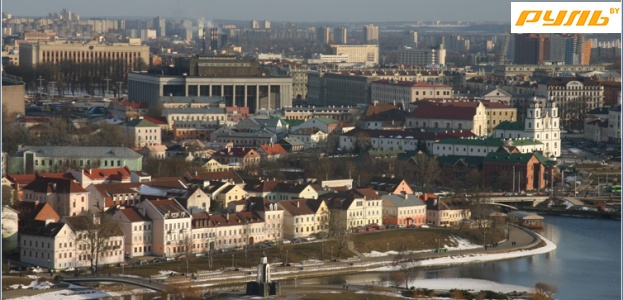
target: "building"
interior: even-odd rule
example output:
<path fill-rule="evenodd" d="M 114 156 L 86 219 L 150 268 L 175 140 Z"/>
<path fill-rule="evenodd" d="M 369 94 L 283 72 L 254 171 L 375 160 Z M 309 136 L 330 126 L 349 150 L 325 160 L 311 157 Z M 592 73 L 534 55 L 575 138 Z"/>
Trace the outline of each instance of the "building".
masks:
<path fill-rule="evenodd" d="M 379 27 L 372 24 L 369 25 L 364 25 L 363 28 L 364 44 L 368 44 L 377 45 L 379 44 Z"/>
<path fill-rule="evenodd" d="M 375 65 L 379 63 L 379 46 L 370 44 L 362 45 L 341 45 L 333 44 L 329 46 L 330 52 L 329 54 L 338 55 L 348 55 L 348 63 L 362 63 Z"/>
<path fill-rule="evenodd" d="M 130 102 L 124 101 L 122 102 L 118 101 L 114 101 L 110 103 L 107 109 L 111 113 L 112 117 L 122 120 L 126 120 L 137 119 L 146 115 L 149 108 L 147 102 Z"/>
<path fill-rule="evenodd" d="M 537 95 L 545 96 L 549 100 L 554 101 L 558 107 L 560 115 L 560 127 L 569 130 L 581 130 L 583 126 L 584 115 L 589 111 L 604 105 L 604 86 L 598 82 L 590 78 L 578 77 L 548 77 L 539 82 L 537 90 Z"/>
<path fill-rule="evenodd" d="M 119 206 L 112 214 L 112 220 L 118 224 L 124 235 L 124 257 L 134 257 L 151 255 L 152 251 L 153 226 L 152 222 L 146 214 L 144 208 L 130 207 Z"/>
<path fill-rule="evenodd" d="M 190 252 L 188 240 L 192 240 L 191 223 L 191 214 L 185 209 L 175 199 L 168 199 L 166 200 L 146 200 L 140 203 L 136 208 L 145 210 L 145 215 L 152 220 L 153 229 L 152 250 L 152 255 L 163 255 L 169 257 L 173 257 Z"/>
<path fill-rule="evenodd" d="M 131 170 L 142 170 L 142 156 L 126 147 L 100 147 L 78 146 L 24 146 L 9 158 L 7 169 L 9 174 L 29 174 L 37 172 L 42 173 L 48 173 L 62 170 L 63 171 L 70 167 L 75 168 L 111 168 L 127 166 Z"/>
<path fill-rule="evenodd" d="M 248 107 L 251 114 L 260 109 L 276 109 L 292 105 L 292 78 L 283 76 L 271 76 L 260 71 L 256 61 L 242 60 L 229 56 L 194 56 L 196 57 L 179 59 L 174 68 L 161 70 L 157 73 L 150 73 L 132 72 L 128 74 L 128 95 L 130 101 L 142 101 L 147 100 L 151 106 L 156 105 L 156 100 L 166 96 L 217 96 L 225 98 L 226 106 Z"/>
<path fill-rule="evenodd" d="M 553 168 L 555 165 L 555 161 L 551 161 L 538 152 L 532 153 L 516 153 L 494 152 L 486 155 L 483 161 L 483 185 L 493 187 L 504 190 L 509 190 L 516 187 L 520 191 L 525 191 L 540 190 L 549 186 L 550 180 L 545 180 L 545 178 L 553 178 Z M 517 183 L 512 181 L 517 179 Z"/>
<path fill-rule="evenodd" d="M 620 144 L 621 140 L 621 104 L 614 106 L 609 109 L 608 120 L 608 142 L 618 144 Z"/>
<path fill-rule="evenodd" d="M 470 219 L 471 213 L 468 207 L 466 200 L 458 198 L 441 199 L 433 195 L 425 194 L 422 196 L 426 206 L 427 224 L 434 226 L 445 227 L 458 227 L 465 221 Z"/>
<path fill-rule="evenodd" d="M 414 194 L 414 190 L 410 187 L 406 180 L 402 178 L 381 176 L 377 176 L 372 178 L 366 187 L 371 188 L 380 193 L 387 193 L 397 195 Z"/>
<path fill-rule="evenodd" d="M 115 265 L 125 261 L 124 254 L 124 233 L 116 223 L 106 224 L 100 224 L 105 221 L 101 215 L 84 215 L 82 216 L 64 217 L 61 222 L 66 223 L 73 232 L 73 235 L 67 234 L 69 241 L 68 245 L 64 243 L 55 250 L 55 255 L 59 255 L 59 268 L 74 267 L 91 267 L 91 262 L 95 265 Z M 74 238 L 75 243 L 73 247 L 70 238 Z M 71 254 L 65 253 L 72 251 L 74 255 L 73 260 Z M 100 238 L 99 234 L 105 234 L 105 237 Z M 92 228 L 97 228 L 102 231 L 96 231 Z M 66 263 L 68 258 L 70 263 Z"/>
<path fill-rule="evenodd" d="M 367 188 L 361 189 L 352 189 L 347 191 L 322 194 L 319 199 L 326 202 L 330 212 L 331 223 L 335 226 L 342 227 L 348 229 L 375 224 L 382 225 L 383 219 L 382 211 L 383 207 L 381 198 L 374 190 Z"/>
<path fill-rule="evenodd" d="M 41 63 L 47 62 L 57 64 L 63 61 L 71 61 L 77 63 L 93 63 L 104 60 L 120 60 L 124 62 L 126 71 L 144 69 L 147 65 L 149 61 L 149 46 L 135 45 L 128 43 L 114 43 L 110 44 L 97 42 L 83 43 L 37 42 L 39 43 L 20 43 L 20 59 L 19 64 L 23 66 L 35 66 Z"/>
<path fill-rule="evenodd" d="M 79 183 L 72 179 L 60 178 L 41 177 L 37 176 L 35 180 L 30 183 L 23 188 L 24 195 L 22 201 L 40 203 L 49 203 L 56 212 L 61 216 L 74 216 L 87 213 L 90 209 L 89 202 L 89 195 L 88 191 L 81 187 Z"/>
<path fill-rule="evenodd" d="M 67 223 L 59 222 L 54 222 L 52 219 L 44 221 L 31 221 L 20 233 L 20 262 L 52 269 L 63 269 L 81 266 L 80 261 L 80 257 L 76 257 L 77 253 L 76 237 L 74 232 Z"/>
<path fill-rule="evenodd" d="M 433 144 L 433 146 L 428 148 L 431 153 L 436 156 L 446 156 L 450 155 L 465 156 L 479 156 L 483 157 L 492 152 L 497 152 L 500 147 L 513 147 L 521 153 L 531 153 L 537 151 L 544 152 L 545 146 L 542 142 L 526 138 L 521 138 L 517 139 L 513 138 L 508 139 L 477 137 L 469 137 L 467 138 L 450 138 L 441 140 Z"/>
<path fill-rule="evenodd" d="M 381 103 L 401 103 L 405 102 L 409 103 L 418 101 L 423 99 L 436 97 L 437 98 L 450 97 L 454 94 L 451 86 L 439 84 L 431 84 L 423 82 L 388 80 L 377 80 L 370 83 L 372 101 L 377 101 Z"/>
<path fill-rule="evenodd" d="M 357 128 L 340 135 L 338 145 L 339 148 L 345 151 L 353 151 L 357 150 L 362 151 L 369 149 L 384 151 L 398 151 L 402 152 L 419 150 L 419 146 L 424 147 L 430 151 L 433 149 L 436 141 L 449 138 L 469 138 L 475 136 L 470 130 L 447 130 L 436 132 L 424 132 L 420 129 L 402 130 L 383 130 L 361 129 Z"/>
<path fill-rule="evenodd" d="M 525 122 L 503 122 L 496 127 L 493 132 L 493 137 L 500 139 L 506 138 L 525 139 L 542 142 L 544 146 L 543 152 L 546 157 L 552 156 L 557 157 L 561 156 L 561 118 L 558 111 L 557 103 L 553 101 L 547 101 L 544 107 L 535 99 L 531 102 L 526 115 Z"/>
<path fill-rule="evenodd" d="M 161 145 L 161 128 L 162 127 L 140 117 L 139 118 L 128 121 L 124 124 L 125 130 L 129 137 L 132 142 L 132 145 L 136 148 L 141 148 L 147 146 Z"/>
<path fill-rule="evenodd" d="M 341 44 L 343 45 L 348 44 L 348 33 L 347 28 L 341 26 L 334 29 L 334 37 L 333 42 L 336 44 Z"/>
<path fill-rule="evenodd" d="M 228 147 L 228 148 L 215 152 L 211 157 L 216 160 L 223 165 L 234 166 L 248 167 L 258 165 L 262 156 L 258 152 L 251 148 L 243 147 Z"/>
<path fill-rule="evenodd" d="M 393 194 L 382 196 L 383 202 L 383 224 L 389 224 L 402 227 L 415 226 L 420 226 L 426 224 L 426 204 L 419 199 L 416 195 L 410 194 L 403 194 L 401 195 Z"/>
<path fill-rule="evenodd" d="M 474 105 L 463 105 L 470 103 L 453 102 L 434 104 L 433 103 L 418 105 L 410 114 L 406 119 L 406 128 L 429 128 L 433 130 L 468 130 L 478 136 L 483 136 L 487 134 L 487 119 L 485 106 L 481 102 L 471 103 Z"/>
<path fill-rule="evenodd" d="M 291 200 L 283 200 L 276 203 L 283 211 L 283 236 L 288 239 L 305 238 L 323 232 L 329 232 L 329 224 L 330 212 L 325 202 L 321 200 L 301 199 L 295 199 Z"/>
<path fill-rule="evenodd" d="M 515 34 L 515 58 L 514 63 L 518 65 L 541 64 L 546 60 L 546 40 L 549 44 L 549 34 Z"/>
<path fill-rule="evenodd" d="M 397 63 L 403 65 L 425 66 L 432 65 L 446 66 L 446 50 L 442 46 L 437 49 L 433 48 L 429 49 L 402 49 L 397 52 Z"/>
<path fill-rule="evenodd" d="M 319 27 L 317 28 L 316 29 L 316 43 L 320 45 L 326 45 L 330 43 L 330 41 L 331 29 L 327 27 Z"/>

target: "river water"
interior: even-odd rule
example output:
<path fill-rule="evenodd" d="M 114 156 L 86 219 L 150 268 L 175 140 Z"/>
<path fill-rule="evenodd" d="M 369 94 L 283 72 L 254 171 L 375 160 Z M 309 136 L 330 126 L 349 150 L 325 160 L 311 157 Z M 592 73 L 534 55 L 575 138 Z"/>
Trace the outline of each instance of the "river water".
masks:
<path fill-rule="evenodd" d="M 556 299 L 621 299 L 621 222 L 612 220 L 546 216 L 545 221 L 546 225 L 541 234 L 556 244 L 558 248 L 550 253 L 517 259 L 419 271 L 415 278 L 465 278 L 482 279 L 500 283 L 532 287 L 539 282 L 556 285 L 559 291 L 556 295 Z M 370 273 L 354 275 L 299 280 L 300 284 L 341 284 L 345 282 L 352 284 L 388 281 L 388 274 Z"/>

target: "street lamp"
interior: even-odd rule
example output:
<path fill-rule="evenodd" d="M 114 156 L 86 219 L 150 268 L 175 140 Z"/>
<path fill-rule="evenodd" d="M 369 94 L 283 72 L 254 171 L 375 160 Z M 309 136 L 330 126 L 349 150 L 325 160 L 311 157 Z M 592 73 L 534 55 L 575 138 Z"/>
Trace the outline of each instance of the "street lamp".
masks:
<path fill-rule="evenodd" d="M 389 252 L 389 242 L 387 242 L 387 248 L 386 252 Z"/>
<path fill-rule="evenodd" d="M 233 269 L 235 264 L 234 261 L 234 255 L 232 252 L 232 267 Z"/>

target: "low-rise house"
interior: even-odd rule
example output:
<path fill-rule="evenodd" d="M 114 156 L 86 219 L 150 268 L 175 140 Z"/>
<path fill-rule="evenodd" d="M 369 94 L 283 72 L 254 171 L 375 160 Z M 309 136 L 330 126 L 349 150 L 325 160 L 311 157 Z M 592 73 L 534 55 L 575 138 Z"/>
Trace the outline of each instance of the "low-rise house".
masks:
<path fill-rule="evenodd" d="M 145 146 L 160 145 L 161 143 L 161 128 L 160 126 L 142 118 L 143 117 L 138 117 L 140 118 L 130 120 L 122 125 L 132 144 L 136 148 L 141 148 Z"/>
<path fill-rule="evenodd" d="M 471 219 L 471 214 L 467 203 L 464 199 L 456 198 L 441 199 L 432 194 L 423 194 L 423 199 L 426 204 L 426 222 L 428 225 L 444 227 L 458 227 L 465 221 Z"/>
<path fill-rule="evenodd" d="M 104 211 L 117 205 L 126 206 L 134 206 L 140 204 L 140 188 L 143 183 L 135 182 L 128 183 L 120 183 L 98 184 L 88 186 L 86 189 L 89 193 L 89 207 L 96 207 Z"/>
<path fill-rule="evenodd" d="M 295 132 L 301 129 L 308 129 L 317 128 L 323 132 L 329 134 L 333 132 L 339 128 L 339 122 L 331 118 L 327 117 L 315 117 L 307 120 L 300 124 L 291 128 L 291 132 Z"/>
<path fill-rule="evenodd" d="M 240 187 L 236 185 L 230 184 L 226 184 L 223 188 L 214 193 L 215 197 L 214 200 L 217 207 L 215 208 L 227 208 L 230 202 L 244 199 L 246 196 L 246 192 Z"/>
<path fill-rule="evenodd" d="M 362 189 L 354 189 L 342 192 L 330 193 L 324 194 L 320 196 L 320 200 L 324 200 L 329 208 L 332 222 L 348 229 L 373 224 L 381 225 L 383 220 L 382 210 L 383 206 L 381 197 L 373 190 L 368 188 Z"/>
<path fill-rule="evenodd" d="M 239 174 L 232 170 L 227 171 L 213 172 L 187 172 L 181 177 L 188 181 L 215 181 L 228 182 L 239 186 L 243 188 L 245 184 L 243 178 Z"/>
<path fill-rule="evenodd" d="M 92 184 L 119 183 L 125 183 L 132 182 L 132 171 L 127 167 L 120 168 L 106 168 L 108 169 L 100 168 L 72 169 L 68 169 L 67 172 L 80 183 L 83 188 L 85 188 Z"/>
<path fill-rule="evenodd" d="M 286 151 L 291 152 L 300 152 L 304 150 L 305 145 L 306 144 L 297 138 L 287 137 L 283 139 L 279 140 L 281 141 L 276 142 L 281 145 Z"/>
<path fill-rule="evenodd" d="M 290 133 L 289 137 L 300 140 L 305 144 L 303 150 L 306 150 L 321 147 L 326 144 L 328 138 L 328 134 L 320 129 L 315 127 L 310 128 L 302 128 Z"/>
<path fill-rule="evenodd" d="M 440 168 L 439 177 L 440 182 L 449 182 L 464 181 L 469 176 L 478 175 L 482 167 L 482 163 L 485 157 L 477 156 L 471 156 L 450 155 L 444 156 L 435 157 Z"/>
<path fill-rule="evenodd" d="M 144 208 L 130 207 L 125 207 L 121 206 L 110 213 L 112 214 L 112 221 L 117 222 L 124 235 L 124 256 L 130 257 L 145 256 L 152 254 L 153 225 L 151 219 L 147 216 Z"/>
<path fill-rule="evenodd" d="M 24 196 L 23 201 L 45 203 L 50 203 L 52 207 L 60 216 L 74 216 L 88 212 L 90 208 L 89 206 L 88 191 L 83 188 L 74 180 L 58 178 L 37 177 L 34 181 L 24 187 Z"/>
<path fill-rule="evenodd" d="M 213 158 L 204 158 L 206 159 L 201 158 L 199 161 L 203 170 L 207 172 L 219 172 L 226 171 L 232 169 L 236 169 L 235 167 L 229 166 L 225 164 L 220 163 L 220 162 Z"/>
<path fill-rule="evenodd" d="M 80 259 L 77 256 L 76 237 L 74 232 L 68 224 L 61 222 L 55 222 L 51 219 L 44 221 L 35 220 L 29 223 L 20 233 L 20 262 L 52 269 L 64 269 L 74 267 L 82 266 Z"/>
<path fill-rule="evenodd" d="M 257 151 L 261 156 L 262 159 L 266 159 L 268 161 L 275 161 L 287 155 L 287 151 L 279 144 L 268 144 L 264 145 L 261 145 L 257 150 Z"/>
<path fill-rule="evenodd" d="M 413 194 L 414 190 L 410 187 L 406 180 L 402 178 L 381 176 L 376 176 L 371 179 L 367 187 L 371 188 L 378 192 L 380 192 L 398 195 L 407 194 Z"/>
<path fill-rule="evenodd" d="M 51 204 L 47 203 L 33 202 L 26 202 L 22 201 L 17 204 L 16 208 L 19 214 L 18 219 L 18 228 L 21 229 L 26 227 L 30 222 L 34 220 L 43 221 L 50 219 L 54 222 L 60 222 L 61 217 L 54 209 Z"/>
<path fill-rule="evenodd" d="M 225 128 L 214 131 L 211 135 L 211 140 L 220 143 L 233 143 L 234 146 L 255 147 L 265 144 L 269 144 L 274 143 L 279 139 L 277 134 L 267 129 L 260 129 L 256 131 L 241 131 L 235 130 L 231 128 Z"/>
<path fill-rule="evenodd" d="M 140 117 L 146 115 L 149 108 L 147 102 L 142 102 L 112 101 L 109 106 L 108 109 L 112 116 L 115 118 L 123 120 L 127 120 Z"/>
<path fill-rule="evenodd" d="M 165 159 L 166 155 L 167 146 L 163 145 L 152 145 L 150 146 L 145 146 L 140 150 L 139 151 L 140 154 L 144 156 L 145 159 L 150 160 L 158 160 Z"/>
<path fill-rule="evenodd" d="M 247 195 L 254 197 L 262 197 L 274 203 L 282 200 L 299 199 L 318 199 L 318 193 L 314 187 L 310 184 L 301 184 L 296 182 L 269 180 L 256 180 L 258 181 L 249 180 L 243 189 L 249 194 Z"/>
<path fill-rule="evenodd" d="M 245 132 L 257 132 L 261 130 L 267 130 L 271 132 L 276 134 L 277 138 L 282 138 L 286 136 L 289 129 L 288 124 L 277 118 L 258 118 L 252 117 L 250 118 L 242 119 L 235 127 L 238 131 Z"/>
<path fill-rule="evenodd" d="M 405 194 L 401 195 L 395 194 L 391 194 L 382 196 L 383 202 L 383 224 L 389 224 L 404 227 L 413 225 L 414 226 L 420 226 L 426 223 L 426 204 L 419 199 L 415 194 Z"/>
<path fill-rule="evenodd" d="M 284 221 L 283 234 L 285 238 L 290 239 L 307 237 L 319 233 L 329 231 L 329 222 L 330 214 L 327 206 L 325 202 L 321 200 L 303 199 L 295 199 L 291 200 L 283 200 L 276 203 L 284 212 Z"/>
<path fill-rule="evenodd" d="M 187 240 L 192 239 L 191 226 L 191 218 L 190 214 L 180 203 L 173 199 L 168 199 L 164 200 L 145 200 L 136 207 L 145 209 L 145 215 L 152 220 L 153 229 L 152 250 L 153 255 L 177 256 L 186 253 L 189 249 Z"/>
<path fill-rule="evenodd" d="M 231 147 L 215 152 L 212 157 L 222 164 L 230 166 L 239 166 L 246 167 L 259 164 L 261 157 L 261 155 L 251 148 L 242 147 L 240 148 L 234 147 Z"/>
<path fill-rule="evenodd" d="M 541 141 L 524 138 L 516 139 L 484 138 L 479 137 L 475 137 L 471 138 L 454 138 L 444 139 L 434 144 L 432 148 L 429 148 L 434 156 L 446 156 L 450 155 L 461 156 L 479 156 L 483 157 L 492 152 L 497 152 L 500 147 L 513 147 L 521 153 L 543 152 L 545 150 L 545 146 Z"/>
<path fill-rule="evenodd" d="M 75 241 L 73 249 L 75 258 L 76 267 L 91 267 L 91 261 L 98 265 L 104 265 L 117 264 L 124 261 L 124 233 L 116 222 L 103 224 L 99 222 L 104 222 L 99 215 L 81 215 L 83 216 L 66 217 L 60 220 L 68 225 L 74 233 Z M 69 247 L 72 248 L 70 241 Z M 65 243 L 62 248 L 65 248 Z"/>
<path fill-rule="evenodd" d="M 140 170 L 142 167 L 142 156 L 128 148 L 124 147 L 106 147 L 84 146 L 23 146 L 9 158 L 7 168 L 9 174 L 47 173 L 62 170 L 69 168 L 114 168 L 127 166 L 131 170 Z"/>
<path fill-rule="evenodd" d="M 553 178 L 553 168 L 556 164 L 555 161 L 550 161 L 539 152 L 522 154 L 523 153 L 514 153 L 497 152 L 490 153 L 483 159 L 483 185 L 488 186 L 495 187 L 506 190 L 510 190 L 513 187 L 517 186 L 520 191 L 538 190 L 551 185 L 545 178 Z M 513 179 L 518 181 L 513 183 Z"/>

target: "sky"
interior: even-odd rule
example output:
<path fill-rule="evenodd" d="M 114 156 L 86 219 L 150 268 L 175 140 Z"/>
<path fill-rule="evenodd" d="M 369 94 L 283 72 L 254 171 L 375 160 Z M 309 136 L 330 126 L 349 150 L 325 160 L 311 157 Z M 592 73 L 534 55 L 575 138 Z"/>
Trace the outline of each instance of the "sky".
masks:
<path fill-rule="evenodd" d="M 398 21 L 481 21 L 510 22 L 510 0 L 219 0 L 171 0 L 165 1 L 155 0 L 108 0 L 104 1 L 86 0 L 5 0 L 2 4 L 2 10 L 15 16 L 46 16 L 51 12 L 60 12 L 64 7 L 77 14 L 83 19 L 95 17 L 117 18 L 162 16 L 172 18 L 194 18 L 240 20 L 260 20 L 302 22 L 375 22 Z"/>

